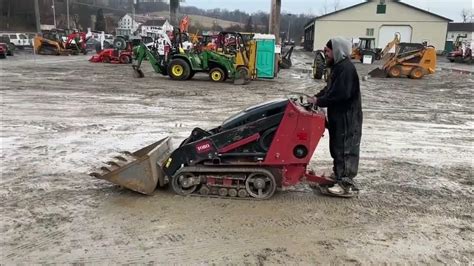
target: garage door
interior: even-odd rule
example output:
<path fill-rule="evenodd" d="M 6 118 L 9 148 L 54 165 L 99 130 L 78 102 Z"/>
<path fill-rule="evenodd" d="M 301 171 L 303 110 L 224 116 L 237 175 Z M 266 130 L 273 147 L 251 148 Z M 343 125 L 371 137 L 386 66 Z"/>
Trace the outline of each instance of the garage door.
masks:
<path fill-rule="evenodd" d="M 398 26 L 390 25 L 384 25 L 380 28 L 379 32 L 378 45 L 377 47 L 382 49 L 390 42 L 394 39 L 394 34 L 396 33 L 400 33 L 401 35 L 401 42 L 411 42 L 412 34 L 412 30 L 411 26 L 407 25 L 396 25 Z"/>

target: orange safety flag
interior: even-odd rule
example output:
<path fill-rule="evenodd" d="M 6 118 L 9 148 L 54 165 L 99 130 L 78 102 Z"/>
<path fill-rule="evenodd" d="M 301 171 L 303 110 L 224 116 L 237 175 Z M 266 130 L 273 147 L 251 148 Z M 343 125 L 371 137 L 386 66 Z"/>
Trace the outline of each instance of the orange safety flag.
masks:
<path fill-rule="evenodd" d="M 189 22 L 189 18 L 190 17 L 186 16 L 181 20 L 180 25 L 180 31 L 183 32 L 187 32 L 188 30 Z"/>

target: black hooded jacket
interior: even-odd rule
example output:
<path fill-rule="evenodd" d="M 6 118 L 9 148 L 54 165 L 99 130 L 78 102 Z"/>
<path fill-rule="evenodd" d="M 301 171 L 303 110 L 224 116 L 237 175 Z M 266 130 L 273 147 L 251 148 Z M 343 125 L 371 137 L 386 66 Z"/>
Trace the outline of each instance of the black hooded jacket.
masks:
<path fill-rule="evenodd" d="M 333 168 L 336 179 L 345 177 L 353 179 L 357 174 L 359 161 L 359 151 L 362 132 L 362 116 L 361 97 L 359 79 L 356 69 L 350 59 L 350 46 L 340 40 L 332 39 L 333 52 L 336 63 L 331 68 L 331 74 L 326 88 L 316 94 L 317 100 L 316 104 L 321 107 L 327 107 L 327 113 L 328 121 L 327 125 L 330 136 L 330 149 L 331 155 L 334 160 L 334 166 Z"/>

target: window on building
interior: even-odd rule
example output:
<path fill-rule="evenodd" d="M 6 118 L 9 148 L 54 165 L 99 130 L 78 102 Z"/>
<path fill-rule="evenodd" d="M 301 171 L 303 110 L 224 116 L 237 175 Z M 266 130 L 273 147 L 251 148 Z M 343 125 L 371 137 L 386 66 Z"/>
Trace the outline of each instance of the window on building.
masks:
<path fill-rule="evenodd" d="M 384 4 L 380 4 L 378 5 L 377 6 L 377 14 L 385 14 L 386 12 L 386 5 Z"/>
<path fill-rule="evenodd" d="M 366 36 L 374 36 L 374 28 L 367 28 L 366 31 Z"/>

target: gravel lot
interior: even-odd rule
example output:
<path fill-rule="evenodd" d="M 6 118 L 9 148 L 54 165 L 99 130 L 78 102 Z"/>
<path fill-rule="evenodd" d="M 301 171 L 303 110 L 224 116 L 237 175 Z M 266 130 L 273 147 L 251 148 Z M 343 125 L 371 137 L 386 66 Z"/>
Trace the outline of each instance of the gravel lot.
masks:
<path fill-rule="evenodd" d="M 450 70 L 452 65 L 440 59 L 438 72 L 421 80 L 401 79 L 369 79 L 361 82 L 364 117 L 360 171 L 357 179 L 362 189 L 360 197 L 352 199 L 328 198 L 303 186 L 287 191 L 281 191 L 268 201 L 246 201 L 175 196 L 170 190 L 158 190 L 151 196 L 140 195 L 88 176 L 88 171 L 122 150 L 133 151 L 169 135 L 176 145 L 195 127 L 212 128 L 229 116 L 251 105 L 281 97 L 292 91 L 315 93 L 325 85 L 310 78 L 311 55 L 297 50 L 293 56 L 293 69 L 281 71 L 278 79 L 255 82 L 245 86 L 211 83 L 205 75 L 198 75 L 192 81 L 176 82 L 154 73 L 149 65 L 144 66 L 145 79 L 133 79 L 130 65 L 95 64 L 87 62 L 88 56 L 34 56 L 20 53 L 0 61 L 1 133 L 1 247 L 0 260 L 2 264 L 65 263 L 248 264 L 379 264 L 383 262 L 423 264 L 473 263 L 473 110 L 474 76 Z M 318 173 L 331 171 L 327 133 L 314 154 L 312 166 Z M 373 67 L 356 63 L 360 76 L 364 76 Z"/>

